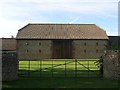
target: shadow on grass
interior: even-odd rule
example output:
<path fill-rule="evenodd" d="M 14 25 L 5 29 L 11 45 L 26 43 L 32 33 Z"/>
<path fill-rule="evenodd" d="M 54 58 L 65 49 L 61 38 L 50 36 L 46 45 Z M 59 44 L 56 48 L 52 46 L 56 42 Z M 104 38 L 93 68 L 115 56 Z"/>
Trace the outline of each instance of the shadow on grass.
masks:
<path fill-rule="evenodd" d="M 89 70 L 91 71 L 86 70 L 82 70 L 78 69 L 79 70 L 71 69 L 67 68 L 67 69 L 58 67 L 53 69 L 52 68 L 48 69 L 45 69 L 45 68 L 41 70 L 40 69 L 32 70 L 19 70 L 18 76 L 19 74 L 19 79 L 15 81 L 7 82 L 3 82 L 3 88 L 55 88 L 54 90 L 57 88 L 113 88 L 113 90 L 115 90 L 115 88 L 118 88 L 118 81 L 105 79 L 101 77 L 100 76 L 100 71 L 98 70 Z"/>
<path fill-rule="evenodd" d="M 27 78 L 19 77 L 19 79 L 15 81 L 9 82 L 3 82 L 3 88 L 114 88 L 118 88 L 118 81 L 103 79 L 105 78 L 56 78 L 58 77 L 54 78 L 46 78 L 48 77 L 44 78 Z M 116 89 L 112 89 L 114 90 Z"/>
<path fill-rule="evenodd" d="M 55 68 L 53 69 L 49 69 L 35 70 L 19 70 L 19 76 L 22 77 L 20 76 L 27 77 L 33 77 L 34 78 L 39 77 L 43 78 L 44 77 L 99 77 L 103 76 L 101 75 L 99 70 L 81 70 L 67 69 L 59 68 Z"/>
<path fill-rule="evenodd" d="M 29 70 L 31 71 L 25 70 L 20 70 L 19 73 L 19 79 L 15 81 L 7 82 L 3 82 L 3 88 L 54 88 L 53 90 L 57 89 L 60 90 L 57 88 L 112 88 L 114 90 L 116 89 L 114 88 L 118 88 L 118 81 L 105 79 L 100 77 L 97 77 L 93 76 L 93 75 L 97 75 L 100 73 L 97 71 L 89 72 L 86 70 L 78 70 L 76 73 L 75 70 L 66 70 L 66 74 L 65 75 L 65 70 L 60 68 L 58 68 L 53 70 L 45 69 L 43 71 L 35 70 L 37 71 L 33 70 Z M 91 74 L 93 77 L 90 77 Z M 77 72 L 77 76 L 75 76 L 76 74 Z M 89 77 L 87 76 L 85 75 L 89 75 Z"/>

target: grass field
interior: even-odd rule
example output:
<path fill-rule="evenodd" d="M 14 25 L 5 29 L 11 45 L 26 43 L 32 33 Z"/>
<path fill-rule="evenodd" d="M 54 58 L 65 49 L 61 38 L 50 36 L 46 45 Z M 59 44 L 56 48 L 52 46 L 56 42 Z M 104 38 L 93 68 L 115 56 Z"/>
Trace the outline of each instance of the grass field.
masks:
<path fill-rule="evenodd" d="M 3 82 L 3 88 L 114 88 L 118 88 L 119 84 L 118 86 L 118 81 L 105 79 L 103 78 L 21 78 L 21 76 L 18 80 L 10 82 Z M 112 89 L 114 90 L 116 89 Z"/>
<path fill-rule="evenodd" d="M 97 67 L 95 63 L 96 61 L 95 59 L 94 61 L 92 60 L 93 61 L 85 60 L 87 61 L 83 60 L 77 61 L 71 60 L 67 61 L 69 60 L 66 61 L 60 60 L 58 61 L 20 61 L 19 66 L 19 75 L 23 74 L 22 75 L 24 76 L 27 75 L 27 76 L 38 77 L 54 77 L 52 76 L 57 77 L 94 77 L 100 75 L 100 71 L 98 67 L 98 65 Z"/>
<path fill-rule="evenodd" d="M 96 77 L 94 76 L 99 75 L 99 69 L 95 64 L 96 61 L 91 61 L 87 60 L 89 61 L 77 61 L 79 62 L 71 61 L 40 61 L 20 61 L 19 64 L 19 79 L 15 81 L 7 82 L 3 82 L 3 88 L 113 88 L 113 90 L 115 90 L 116 87 L 117 89 L 119 85 L 118 81 L 114 80 L 110 80 L 100 77 Z M 94 77 L 91 77 L 92 76 Z"/>

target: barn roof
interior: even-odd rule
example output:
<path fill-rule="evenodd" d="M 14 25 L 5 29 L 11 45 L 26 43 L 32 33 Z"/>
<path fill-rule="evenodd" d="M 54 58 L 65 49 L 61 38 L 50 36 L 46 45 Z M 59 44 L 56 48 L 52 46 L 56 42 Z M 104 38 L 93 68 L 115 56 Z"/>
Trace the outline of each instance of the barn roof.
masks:
<path fill-rule="evenodd" d="M 19 30 L 16 38 L 19 39 L 108 39 L 108 38 L 105 31 L 96 25 L 94 24 L 29 24 Z"/>

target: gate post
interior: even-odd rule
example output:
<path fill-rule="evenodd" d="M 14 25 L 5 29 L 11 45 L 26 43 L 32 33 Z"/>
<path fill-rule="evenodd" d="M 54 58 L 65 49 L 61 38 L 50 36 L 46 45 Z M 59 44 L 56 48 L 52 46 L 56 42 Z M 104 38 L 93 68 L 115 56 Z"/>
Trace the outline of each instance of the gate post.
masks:
<path fill-rule="evenodd" d="M 103 77 L 110 79 L 112 79 L 119 80 L 120 78 L 120 69 L 119 62 L 120 52 L 118 51 L 110 50 L 109 49 L 103 57 Z"/>

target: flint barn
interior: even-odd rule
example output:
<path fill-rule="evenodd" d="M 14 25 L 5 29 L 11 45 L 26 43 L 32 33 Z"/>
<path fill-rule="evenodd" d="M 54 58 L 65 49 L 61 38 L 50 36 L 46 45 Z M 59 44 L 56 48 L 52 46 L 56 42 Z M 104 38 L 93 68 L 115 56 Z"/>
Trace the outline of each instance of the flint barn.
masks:
<path fill-rule="evenodd" d="M 90 59 L 94 59 L 101 58 L 99 57 L 103 54 L 106 47 L 105 47 L 108 42 L 108 37 L 106 33 L 106 31 L 94 24 L 28 24 L 19 30 L 16 38 L 17 40 L 17 48 L 18 56 L 19 60 L 32 60 L 51 59 Z"/>

